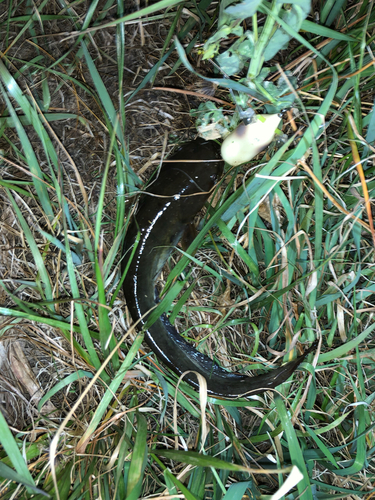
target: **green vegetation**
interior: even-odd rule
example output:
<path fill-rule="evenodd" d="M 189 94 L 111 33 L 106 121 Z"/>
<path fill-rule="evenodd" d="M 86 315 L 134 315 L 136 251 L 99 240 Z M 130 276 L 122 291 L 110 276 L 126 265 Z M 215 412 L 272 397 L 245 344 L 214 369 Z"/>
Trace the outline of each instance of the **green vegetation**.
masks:
<path fill-rule="evenodd" d="M 372 2 L 319 1 L 312 13 L 306 2 L 282 3 L 253 0 L 190 1 L 164 0 L 140 8 L 127 2 L 20 2 L 0 2 L 0 346 L 9 346 L 9 357 L 0 349 L 0 373 L 9 369 L 18 382 L 0 381 L 0 498 L 117 499 L 159 498 L 214 499 L 267 499 L 284 485 L 283 499 L 368 498 L 375 494 L 374 450 L 375 286 L 373 204 L 375 193 L 374 33 L 375 13 Z M 217 86 L 215 107 L 209 95 L 193 115 L 206 125 L 213 119 L 236 126 L 235 105 L 269 113 L 287 109 L 282 123 L 286 141 L 244 166 L 228 169 L 200 223 L 194 257 L 177 249 L 163 277 L 165 307 L 182 334 L 224 367 L 256 373 L 294 357 L 318 338 L 318 351 L 276 392 L 234 402 L 207 398 L 203 384 L 199 394 L 160 366 L 129 322 L 122 296 L 119 269 L 121 250 L 135 195 L 158 164 L 167 132 L 171 144 L 183 136 L 188 110 L 186 98 L 150 90 L 153 84 L 186 89 L 193 74 Z M 14 355 L 16 344 L 28 354 Z"/>

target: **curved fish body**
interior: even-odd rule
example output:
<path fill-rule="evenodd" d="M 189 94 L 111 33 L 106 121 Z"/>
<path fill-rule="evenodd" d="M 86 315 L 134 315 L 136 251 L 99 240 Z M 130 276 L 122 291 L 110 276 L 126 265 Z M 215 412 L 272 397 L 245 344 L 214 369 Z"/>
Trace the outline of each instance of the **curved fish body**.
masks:
<path fill-rule="evenodd" d="M 122 267 L 124 271 L 130 256 L 137 234 L 140 233 L 140 239 L 130 265 L 123 285 L 127 306 L 134 322 L 138 321 L 138 329 L 142 329 L 146 324 L 148 311 L 154 308 L 157 302 L 155 295 L 155 282 L 169 256 L 181 238 L 185 229 L 193 220 L 195 215 L 202 209 L 222 171 L 223 162 L 220 158 L 220 146 L 214 142 L 198 139 L 183 146 L 162 168 L 159 176 L 141 197 L 138 210 L 129 226 L 123 251 L 124 255 Z M 207 382 L 208 395 L 224 398 L 232 398 L 261 393 L 277 386 L 286 381 L 311 350 L 313 346 L 297 359 L 265 374 L 253 377 L 226 371 L 183 339 L 163 313 L 145 332 L 145 341 L 161 361 L 179 375 L 187 371 L 195 371 L 204 376 Z M 188 373 L 183 379 L 195 388 L 199 387 L 197 377 L 192 373 Z"/>

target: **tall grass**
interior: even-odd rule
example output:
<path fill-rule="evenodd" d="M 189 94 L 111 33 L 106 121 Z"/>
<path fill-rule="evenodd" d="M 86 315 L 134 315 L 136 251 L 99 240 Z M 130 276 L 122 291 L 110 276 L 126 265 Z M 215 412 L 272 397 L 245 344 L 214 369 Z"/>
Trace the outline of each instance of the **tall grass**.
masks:
<path fill-rule="evenodd" d="M 370 498 L 375 492 L 374 455 L 374 230 L 372 216 L 375 185 L 373 164 L 375 131 L 373 37 L 375 17 L 372 1 L 348 6 L 340 0 L 316 4 L 317 24 L 307 11 L 290 10 L 290 4 L 244 2 L 240 4 L 163 0 L 127 14 L 127 3 L 105 3 L 9 3 L 1 19 L 0 85 L 2 112 L 0 119 L 2 240 L 0 340 L 25 341 L 27 330 L 34 348 L 53 357 L 52 383 L 37 402 L 23 429 L 8 422 L 0 411 L 0 498 L 102 498 L 109 499 L 166 498 L 208 499 L 269 498 L 280 488 L 280 499 Z M 271 111 L 288 102 L 294 106 L 284 117 L 285 144 L 250 165 L 227 170 L 201 222 L 189 254 L 179 249 L 168 264 L 172 272 L 163 274 L 166 292 L 161 307 L 170 312 L 183 334 L 223 366 L 256 371 L 274 366 L 275 357 L 287 361 L 318 338 L 320 348 L 277 392 L 231 402 L 207 397 L 203 385 L 199 394 L 157 363 L 153 355 L 143 350 L 142 336 L 130 325 L 121 293 L 120 258 L 134 194 L 144 185 L 132 163 L 127 124 L 129 107 L 156 80 L 166 64 L 173 75 L 186 69 L 231 91 L 243 105 Z M 61 122 L 103 146 L 104 160 L 95 182 L 82 167 L 82 156 L 70 154 Z M 132 49 L 129 32 L 142 44 L 147 30 L 157 38 L 162 23 L 164 36 L 147 72 L 141 68 L 130 89 L 126 78 Z M 222 55 L 225 47 L 230 53 L 218 60 L 231 79 L 201 71 L 196 58 Z M 116 78 L 115 95 L 103 70 L 103 60 Z M 112 39 L 110 56 L 100 45 L 102 35 Z M 238 47 L 252 38 L 251 59 Z M 42 408 L 49 400 L 58 409 L 48 416 Z M 238 26 L 251 26 L 251 35 L 238 32 Z M 54 108 L 61 93 L 67 104 Z M 247 77 L 237 80 L 235 68 Z M 230 95 L 221 90 L 231 109 Z M 56 39 L 65 49 L 55 51 Z"/>

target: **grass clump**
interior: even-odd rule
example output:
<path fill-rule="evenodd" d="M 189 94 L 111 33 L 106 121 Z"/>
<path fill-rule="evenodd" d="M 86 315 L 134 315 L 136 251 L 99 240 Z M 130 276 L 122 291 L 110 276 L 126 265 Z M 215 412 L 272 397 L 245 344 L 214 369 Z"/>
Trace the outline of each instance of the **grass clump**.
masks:
<path fill-rule="evenodd" d="M 314 6 L 319 24 L 304 5 L 279 3 L 183 2 L 165 0 L 149 5 L 117 3 L 11 3 L 1 17 L 0 87 L 2 110 L 0 120 L 1 296 L 0 343 L 1 383 L 0 430 L 0 498 L 184 498 L 191 499 L 270 498 L 279 488 L 284 498 L 370 498 L 375 490 L 373 463 L 374 437 L 374 230 L 372 214 L 375 127 L 373 47 L 375 15 L 371 3 L 329 2 Z M 218 115 L 234 127 L 247 107 L 270 113 L 286 109 L 282 127 L 287 139 L 249 164 L 227 171 L 201 222 L 193 256 L 179 251 L 172 256 L 161 279 L 167 285 L 166 306 L 182 334 L 225 367 L 241 370 L 272 368 L 277 359 L 289 360 L 318 338 L 318 351 L 279 390 L 246 400 L 226 401 L 205 397 L 204 388 L 198 394 L 159 365 L 129 321 L 122 296 L 119 270 L 122 242 L 132 213 L 134 194 L 143 187 L 174 142 L 187 139 L 192 125 L 185 119 L 203 100 L 200 78 L 215 96 L 216 108 L 206 104 L 198 115 L 202 122 Z"/>

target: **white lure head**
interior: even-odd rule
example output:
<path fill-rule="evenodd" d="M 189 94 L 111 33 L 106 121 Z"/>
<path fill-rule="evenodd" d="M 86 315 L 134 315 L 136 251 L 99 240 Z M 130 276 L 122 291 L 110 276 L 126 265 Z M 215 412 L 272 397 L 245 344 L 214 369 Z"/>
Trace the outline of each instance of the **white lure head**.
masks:
<path fill-rule="evenodd" d="M 221 148 L 221 154 L 223 159 L 232 166 L 236 166 L 249 161 L 269 145 L 273 139 L 276 130 L 280 122 L 280 117 L 276 114 L 257 115 L 256 121 L 247 125 L 242 124 L 227 136 L 223 142 Z"/>

